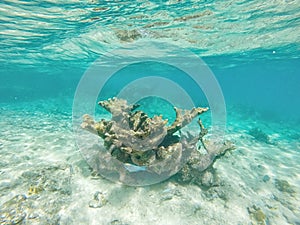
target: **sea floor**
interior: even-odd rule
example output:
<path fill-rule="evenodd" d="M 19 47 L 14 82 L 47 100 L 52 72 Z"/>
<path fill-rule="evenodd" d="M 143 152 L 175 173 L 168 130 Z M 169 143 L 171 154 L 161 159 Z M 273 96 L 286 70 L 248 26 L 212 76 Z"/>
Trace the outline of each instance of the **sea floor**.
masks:
<path fill-rule="evenodd" d="M 227 139 L 235 143 L 236 149 L 227 153 L 214 164 L 219 181 L 217 185 L 205 189 L 193 184 L 181 184 L 172 178 L 159 184 L 142 187 L 130 187 L 115 183 L 98 176 L 89 168 L 76 146 L 72 130 L 72 100 L 47 99 L 31 102 L 0 104 L 0 215 L 0 224 L 53 224 L 126 225 L 156 224 L 189 225 L 233 225 L 264 224 L 271 225 L 300 224 L 300 127 L 284 121 L 266 121 L 249 111 L 234 107 L 228 107 Z"/>

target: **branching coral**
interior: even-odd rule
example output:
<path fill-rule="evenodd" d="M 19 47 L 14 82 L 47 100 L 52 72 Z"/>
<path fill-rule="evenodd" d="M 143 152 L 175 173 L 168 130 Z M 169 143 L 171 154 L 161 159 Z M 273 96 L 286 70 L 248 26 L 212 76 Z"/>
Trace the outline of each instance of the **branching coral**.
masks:
<path fill-rule="evenodd" d="M 221 146 L 214 146 L 203 140 L 203 138 L 207 133 L 199 117 L 198 123 L 200 127 L 200 134 L 196 137 L 190 134 L 178 134 L 182 128 L 191 123 L 194 118 L 209 110 L 206 108 L 194 108 L 190 110 L 185 110 L 174 108 L 176 113 L 176 119 L 169 127 L 167 121 L 160 116 L 148 117 L 145 112 L 137 110 L 138 105 L 128 105 L 126 100 L 115 98 L 99 102 L 99 105 L 112 114 L 111 120 L 107 120 L 103 119 L 96 123 L 88 114 L 83 116 L 82 128 L 100 136 L 104 141 L 104 146 L 107 152 L 124 164 L 129 164 L 139 166 L 146 166 L 149 170 L 159 174 L 167 172 L 171 174 L 178 172 L 183 161 L 188 164 L 191 170 L 203 171 L 213 163 L 217 156 L 232 148 L 231 144 L 224 144 Z M 203 156 L 197 149 L 197 143 L 200 141 L 208 152 Z"/>

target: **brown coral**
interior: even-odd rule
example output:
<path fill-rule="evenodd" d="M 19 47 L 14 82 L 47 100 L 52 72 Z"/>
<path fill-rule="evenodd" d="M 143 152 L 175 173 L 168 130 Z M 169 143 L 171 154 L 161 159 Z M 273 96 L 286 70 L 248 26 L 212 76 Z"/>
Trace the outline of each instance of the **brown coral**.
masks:
<path fill-rule="evenodd" d="M 142 111 L 136 110 L 139 105 L 128 105 L 126 100 L 115 98 L 99 102 L 99 105 L 112 114 L 112 118 L 108 121 L 103 119 L 96 123 L 88 114 L 83 116 L 82 128 L 100 136 L 104 141 L 104 146 L 107 152 L 124 164 L 129 164 L 139 166 L 146 166 L 148 170 L 158 174 L 167 174 L 172 175 L 179 171 L 183 164 L 188 162 L 190 170 L 194 170 L 203 171 L 213 163 L 217 156 L 223 153 L 233 146 L 225 144 L 222 146 L 213 146 L 203 142 L 203 138 L 207 133 L 200 119 L 198 121 L 200 128 L 200 132 L 197 138 L 189 133 L 178 135 L 178 131 L 190 123 L 194 118 L 207 111 L 209 108 L 194 108 L 190 110 L 185 110 L 174 108 L 176 112 L 176 119 L 170 126 L 166 126 L 168 121 L 163 119 L 162 116 L 155 116 L 152 118 Z M 200 139 L 208 153 L 201 156 L 196 146 Z M 108 158 L 102 166 L 109 164 Z"/>
<path fill-rule="evenodd" d="M 98 134 L 104 141 L 105 146 L 110 153 L 115 156 L 121 161 L 125 163 L 132 163 L 138 165 L 149 165 L 155 160 L 160 160 L 166 158 L 169 154 L 174 155 L 182 151 L 182 145 L 179 141 L 178 136 L 174 134 L 192 121 L 192 119 L 208 110 L 208 108 L 194 108 L 191 110 L 183 110 L 175 108 L 176 112 L 176 119 L 172 125 L 168 127 L 166 125 L 168 121 L 163 119 L 161 116 L 155 116 L 151 119 L 143 111 L 134 111 L 139 105 L 127 105 L 126 100 L 114 98 L 107 101 L 100 101 L 98 104 L 112 114 L 112 118 L 109 122 L 103 119 L 97 123 L 89 116 L 84 114 L 82 127 L 95 134 Z"/>

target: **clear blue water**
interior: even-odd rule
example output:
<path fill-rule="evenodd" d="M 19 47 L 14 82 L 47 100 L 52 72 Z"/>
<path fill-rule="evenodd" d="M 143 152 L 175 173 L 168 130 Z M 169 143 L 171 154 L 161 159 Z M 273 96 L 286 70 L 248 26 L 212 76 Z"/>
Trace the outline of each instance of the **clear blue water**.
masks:
<path fill-rule="evenodd" d="M 107 220 L 97 220 L 85 200 L 75 202 L 79 195 L 88 202 L 96 190 L 103 188 L 121 188 L 107 181 L 88 179 L 85 174 L 88 169 L 77 150 L 72 131 L 72 113 L 73 101 L 79 81 L 95 60 L 107 57 L 108 52 L 130 44 L 151 41 L 175 45 L 193 52 L 206 63 L 218 81 L 223 93 L 227 112 L 227 138 L 235 142 L 238 149 L 217 166 L 226 181 L 238 183 L 235 190 L 226 189 L 228 198 L 226 203 L 202 197 L 201 201 L 207 201 L 207 206 L 200 206 L 199 213 L 187 218 L 179 213 L 182 209 L 178 208 L 172 209 L 179 215 L 173 220 L 181 224 L 250 224 L 300 224 L 299 188 L 300 184 L 300 129 L 300 41 L 299 37 L 300 25 L 300 4 L 298 0 L 254 1 L 103 1 L 53 1 L 24 1 L 5 0 L 0 3 L 0 155 L 0 205 L 17 194 L 28 194 L 28 189 L 32 184 L 28 180 L 22 183 L 22 173 L 57 163 L 66 163 L 72 165 L 82 172 L 74 176 L 72 196 L 66 196 L 65 202 L 59 202 L 55 194 L 42 194 L 45 201 L 52 200 L 58 202 L 56 208 L 44 215 L 38 210 L 47 210 L 47 204 L 42 204 L 35 209 L 40 219 L 32 220 L 27 217 L 22 220 L 24 224 L 45 224 L 45 220 L 52 220 L 53 224 L 106 224 L 115 219 L 130 224 L 160 224 L 151 219 L 154 215 L 161 216 L 156 210 L 144 216 L 140 213 L 131 219 L 122 211 L 119 217 L 109 211 L 116 209 L 116 200 L 112 197 L 110 205 L 99 209 L 108 214 Z M 155 73 L 156 69 L 143 71 L 143 66 L 129 68 L 113 82 L 108 84 L 97 99 L 112 97 L 128 81 L 126 76 L 133 80 L 148 72 Z M 170 78 L 179 79 L 182 87 L 187 90 L 198 105 L 208 106 L 204 92 L 198 92 L 189 79 L 181 79 L 177 72 L 163 67 L 159 72 Z M 277 145 L 269 145 L 255 140 L 248 132 L 253 128 L 262 129 Z M 268 218 L 261 223 L 247 210 L 252 204 L 260 208 Z M 287 190 L 278 192 L 278 179 L 287 180 L 296 192 L 290 195 Z M 151 111 L 151 106 L 143 105 L 143 109 L 151 114 L 167 113 L 170 108 L 164 107 L 160 101 L 156 109 Z M 150 193 L 155 196 L 170 188 L 163 186 L 146 189 L 141 192 L 146 195 Z M 184 204 L 189 198 L 182 189 L 181 198 L 175 195 L 176 204 Z M 232 209 L 224 212 L 217 207 L 215 214 L 204 211 L 223 204 Z M 136 207 L 151 207 L 160 204 L 147 198 L 147 202 L 142 206 L 132 200 Z M 85 212 L 86 218 L 78 215 L 80 206 L 86 207 Z M 60 214 L 61 222 L 57 223 L 52 214 Z M 135 191 L 126 189 L 121 191 L 124 195 Z M 261 181 L 266 175 L 271 178 L 270 182 Z M 209 128 L 211 119 L 204 117 Z M 234 213 L 234 209 L 241 213 L 240 218 Z M 216 218 L 218 214 L 223 215 L 224 220 Z M 119 209 L 126 208 L 126 203 L 120 205 Z M 232 165 L 232 169 L 225 170 L 226 166 Z M 166 210 L 162 202 L 160 210 Z M 137 194 L 137 199 L 142 198 L 142 194 Z M 231 196 L 232 191 L 240 194 Z M 195 187 L 191 187 L 191 192 L 196 191 Z M 134 206 L 130 204 L 130 209 L 135 210 Z M 170 118 L 174 118 L 174 114 L 170 113 Z M 114 195 L 110 191 L 107 195 Z"/>

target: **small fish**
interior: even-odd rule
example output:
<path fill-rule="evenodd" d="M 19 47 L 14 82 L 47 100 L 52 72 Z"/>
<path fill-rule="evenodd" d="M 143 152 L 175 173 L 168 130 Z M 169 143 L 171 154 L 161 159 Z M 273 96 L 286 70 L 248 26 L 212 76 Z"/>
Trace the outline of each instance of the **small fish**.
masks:
<path fill-rule="evenodd" d="M 147 167 L 145 166 L 137 166 L 132 164 L 126 163 L 124 165 L 125 169 L 129 171 L 130 172 L 136 172 L 145 171 Z"/>

